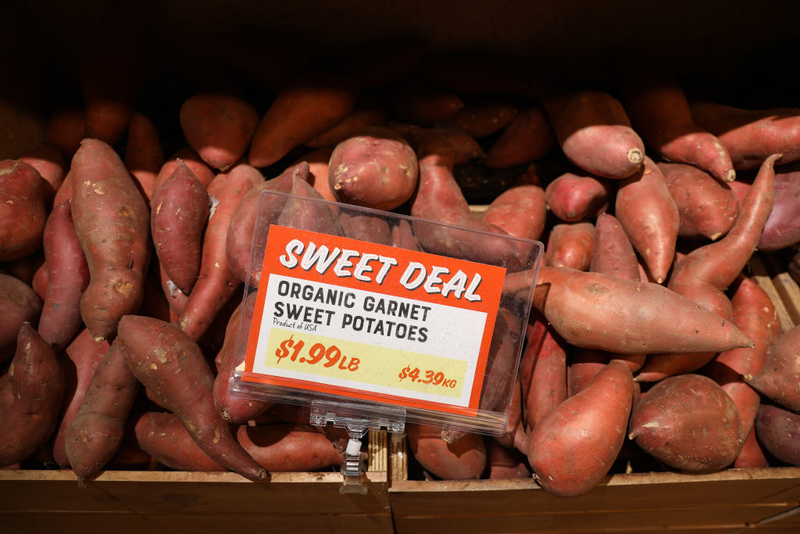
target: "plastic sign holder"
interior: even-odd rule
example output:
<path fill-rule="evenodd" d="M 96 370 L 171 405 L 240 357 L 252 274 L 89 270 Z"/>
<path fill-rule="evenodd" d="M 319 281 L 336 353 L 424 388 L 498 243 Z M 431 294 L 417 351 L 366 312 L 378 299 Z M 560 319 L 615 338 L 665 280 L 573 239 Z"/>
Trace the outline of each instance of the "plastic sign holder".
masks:
<path fill-rule="evenodd" d="M 310 407 L 310 423 L 319 427 L 329 424 L 347 429 L 350 437 L 342 470 L 344 480 L 343 491 L 364 491 L 360 441 L 368 430 L 386 429 L 391 433 L 403 433 L 406 423 L 437 425 L 451 441 L 466 432 L 501 436 L 506 424 L 543 248 L 540 242 L 386 212 L 265 190 L 260 198 L 249 269 L 242 305 L 242 319 L 236 345 L 241 359 L 230 385 L 233 394 L 255 399 Z"/>

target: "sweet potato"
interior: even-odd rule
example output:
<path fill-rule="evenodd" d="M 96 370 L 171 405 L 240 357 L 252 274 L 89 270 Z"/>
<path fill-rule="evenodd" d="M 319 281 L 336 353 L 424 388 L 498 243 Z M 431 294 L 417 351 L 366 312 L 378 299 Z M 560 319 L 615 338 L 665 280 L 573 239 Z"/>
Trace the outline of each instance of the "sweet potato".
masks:
<path fill-rule="evenodd" d="M 509 168 L 527 164 L 539 160 L 551 151 L 557 144 L 555 134 L 544 110 L 538 106 L 522 107 L 512 121 L 502 132 L 499 138 L 492 143 L 486 152 L 486 156 L 483 161 L 484 165 L 491 168 Z"/>
<path fill-rule="evenodd" d="M 508 418 L 503 430 L 503 434 L 499 436 L 495 436 L 491 441 L 508 449 L 515 449 L 522 451 L 526 450 L 527 438 L 526 424 L 523 414 L 522 384 L 518 373 L 513 388 L 511 402 L 508 411 Z M 488 440 L 487 442 L 487 452 L 488 450 Z"/>
<path fill-rule="evenodd" d="M 637 257 L 628 237 L 616 218 L 612 215 L 605 213 L 600 213 L 597 218 L 595 224 L 595 238 L 592 258 L 589 270 L 628 280 L 641 281 Z"/>
<path fill-rule="evenodd" d="M 91 334 L 87 329 L 83 329 L 65 349 L 66 356 L 60 360 L 65 380 L 65 392 L 58 425 L 53 442 L 53 454 L 54 460 L 61 468 L 69 468 L 69 461 L 66 451 L 66 439 L 69 428 L 80 409 L 87 391 L 98 366 L 110 348 L 110 343 L 106 340 L 98 342 L 94 340 Z"/>
<path fill-rule="evenodd" d="M 418 157 L 423 153 L 431 152 L 431 146 L 435 146 L 437 151 L 450 151 L 455 165 L 462 165 L 474 159 L 479 159 L 483 157 L 483 151 L 479 143 L 467 133 L 456 130 L 444 128 L 434 128 L 422 127 L 396 122 L 390 122 L 388 127 L 407 139 L 417 152 Z"/>
<path fill-rule="evenodd" d="M 730 155 L 717 137 L 699 127 L 694 123 L 690 106 L 680 85 L 674 80 L 666 76 L 641 76 L 637 74 L 626 86 L 624 104 L 633 126 L 649 146 L 663 158 L 670 162 L 688 164 L 706 172 L 721 182 L 732 182 L 736 176 Z"/>
<path fill-rule="evenodd" d="M 341 225 L 344 236 L 354 239 L 392 246 L 392 231 L 389 224 L 386 219 L 376 216 L 359 212 L 349 212 L 343 209 L 339 215 L 339 221 Z"/>
<path fill-rule="evenodd" d="M 47 214 L 45 208 L 45 181 L 34 167 L 18 160 L 2 160 L 0 164 L 0 261 L 11 261 L 23 258 L 35 252 L 41 245 Z"/>
<path fill-rule="evenodd" d="M 79 409 L 68 429 L 65 442 L 66 455 L 70 466 L 77 476 L 80 484 L 97 476 L 120 447 L 124 435 L 126 422 L 134 403 L 140 384 L 129 368 L 121 352 L 120 343 L 117 338 L 111 345 L 96 368 Z"/>
<path fill-rule="evenodd" d="M 742 448 L 732 467 L 736 469 L 761 468 L 769 467 L 769 463 L 759 442 L 757 436 L 756 427 L 752 427 L 746 438 Z"/>
<path fill-rule="evenodd" d="M 47 143 L 57 149 L 65 158 L 71 158 L 80 146 L 80 142 L 85 136 L 85 114 L 83 108 L 68 108 L 60 109 L 54 112 L 48 119 L 46 127 L 46 137 Z"/>
<path fill-rule="evenodd" d="M 164 180 L 173 174 L 177 167 L 179 160 L 183 162 L 201 183 L 206 187 L 211 183 L 216 176 L 214 172 L 200 157 L 192 148 L 188 147 L 173 154 L 164 164 L 159 171 L 150 196 L 152 199 L 152 196 Z"/>
<path fill-rule="evenodd" d="M 286 197 L 281 195 L 262 195 L 262 191 L 268 190 L 283 193 L 291 193 L 295 177 L 303 181 L 307 181 L 309 177 L 309 164 L 302 162 L 288 168 L 277 177 L 256 183 L 245 195 L 236 207 L 230 220 L 226 241 L 226 253 L 231 272 L 242 282 L 246 281 L 253 247 L 261 247 L 266 245 L 266 237 L 264 233 L 258 233 L 263 237 L 262 241 L 254 243 L 257 228 L 257 224 L 270 224 L 277 221 L 286 202 Z"/>
<path fill-rule="evenodd" d="M 249 164 L 255 167 L 265 167 L 273 164 L 285 156 L 292 149 L 327 130 L 348 115 L 355 108 L 360 88 L 352 79 L 328 73 L 313 73 L 301 77 L 288 84 L 276 97 L 259 123 L 251 143 L 249 155 Z"/>
<path fill-rule="evenodd" d="M 568 396 L 572 396 L 578 393 L 587 386 L 598 372 L 604 368 L 609 362 L 609 352 L 594 349 L 574 348 L 570 353 L 567 369 L 568 381 Z"/>
<path fill-rule="evenodd" d="M 263 177 L 258 170 L 246 164 L 242 163 L 223 173 L 218 174 L 207 190 L 213 204 L 215 203 L 214 211 L 209 217 L 203 240 L 202 256 L 199 273 L 192 291 L 178 320 L 178 324 L 192 339 L 199 340 L 208 328 L 217 314 L 236 292 L 240 286 L 240 281 L 230 268 L 227 257 L 227 238 L 230 222 L 238 205 L 250 189 L 263 181 Z"/>
<path fill-rule="evenodd" d="M 644 159 L 645 151 L 643 142 L 633 129 L 624 109 L 617 99 L 609 94 L 598 91 L 581 90 L 569 92 L 547 91 L 542 95 L 542 102 L 555 132 L 558 141 L 565 155 L 573 164 L 590 173 L 605 178 L 618 179 L 627 178 L 640 170 Z"/>
<path fill-rule="evenodd" d="M 215 461 L 199 447 L 180 419 L 172 413 L 150 411 L 133 415 L 131 419 L 134 426 L 135 440 L 137 445 L 160 464 L 168 468 L 183 471 L 196 471 L 200 472 L 223 471 L 227 469 Z"/>
<path fill-rule="evenodd" d="M 706 101 L 695 101 L 690 107 L 695 124 L 717 136 L 719 140 L 729 153 L 736 170 L 758 169 L 766 158 L 777 153 L 783 154 L 780 163 L 785 164 L 800 160 L 800 109 L 793 108 L 748 110 Z"/>
<path fill-rule="evenodd" d="M 154 248 L 160 264 L 168 278 L 184 293 L 188 294 L 194 285 L 200 270 L 204 230 L 209 216 L 209 196 L 205 188 L 182 160 L 178 159 L 175 171 L 158 186 L 151 199 L 152 207 L 150 223 Z"/>
<path fill-rule="evenodd" d="M 765 450 L 782 462 L 795 466 L 800 466 L 800 414 L 775 405 L 767 404 L 762 404 L 759 408 L 755 426 L 758 441 L 762 444 Z"/>
<path fill-rule="evenodd" d="M 529 439 L 528 459 L 537 482 L 549 493 L 560 496 L 575 496 L 587 493 L 607 474 L 621 449 L 625 438 L 625 430 L 631 410 L 634 391 L 634 382 L 629 368 L 621 362 L 611 362 L 580 392 L 566 400 L 546 416 L 533 430 Z"/>
<path fill-rule="evenodd" d="M 252 459 L 236 441 L 227 424 L 214 406 L 212 395 L 213 387 L 213 375 L 202 352 L 194 340 L 176 325 L 140 316 L 128 315 L 121 320 L 118 339 L 121 353 L 136 378 L 181 420 L 199 446 L 213 459 L 225 467 L 253 480 L 265 479 L 268 473 Z"/>
<path fill-rule="evenodd" d="M 752 346 L 752 341 L 729 321 L 723 322 L 713 313 L 700 307 L 689 299 L 657 284 L 620 279 L 598 273 L 583 272 L 567 268 L 542 267 L 539 272 L 533 305 L 545 316 L 555 329 L 567 342 L 580 347 L 601 349 L 625 354 L 677 352 L 720 351 L 738 347 Z M 514 290 L 510 285 L 518 282 L 515 277 L 506 276 L 507 290 Z M 518 275 L 525 280 L 524 272 Z M 664 322 L 665 317 L 674 318 Z"/>
<path fill-rule="evenodd" d="M 81 313 L 84 323 L 98 340 L 110 338 L 115 334 L 118 321 L 122 316 L 138 310 L 143 298 L 143 278 L 149 264 L 150 241 L 149 232 L 149 209 L 122 161 L 108 144 L 94 139 L 85 139 L 73 158 L 71 170 L 73 186 L 71 209 L 74 226 L 89 266 L 90 282 L 81 299 Z"/>
<path fill-rule="evenodd" d="M 16 352 L 7 370 L 0 379 L 0 435 L 5 436 L 0 445 L 0 468 L 18 463 L 34 454 L 51 436 L 57 425 L 59 411 L 64 393 L 64 377 L 56 355 L 51 346 L 40 337 L 29 323 L 23 323 L 17 335 Z"/>
<path fill-rule="evenodd" d="M 43 245 L 47 269 L 47 286 L 38 327 L 39 334 L 58 351 L 70 341 L 82 324 L 80 305 L 82 295 L 90 281 L 88 264 L 73 224 L 70 201 L 55 206 L 49 216 L 45 228 Z"/>
<path fill-rule="evenodd" d="M 577 222 L 588 218 L 595 219 L 599 214 L 607 211 L 612 191 L 611 186 L 608 180 L 587 175 L 568 172 L 561 175 L 547 185 L 545 189 L 545 199 L 548 209 L 560 220 L 566 222 Z"/>
<path fill-rule="evenodd" d="M 420 78 L 412 75 L 399 80 L 392 85 L 389 92 L 393 114 L 398 120 L 420 126 L 433 126 L 447 122 L 459 111 L 464 108 L 464 102 L 454 93 L 432 85 Z"/>
<path fill-rule="evenodd" d="M 304 162 L 308 164 L 309 170 L 308 172 L 309 176 L 308 181 L 321 196 L 326 200 L 335 202 L 336 198 L 330 186 L 329 175 L 329 163 L 333 148 L 323 148 L 313 151 L 297 159 L 293 164 L 294 165 Z"/>
<path fill-rule="evenodd" d="M 491 480 L 518 479 L 525 479 L 531 477 L 531 472 L 528 466 L 523 453 L 516 450 L 505 447 L 493 440 L 485 440 L 485 444 L 487 457 L 487 470 L 485 477 Z"/>
<path fill-rule="evenodd" d="M 546 326 L 541 343 L 530 343 L 525 350 L 530 353 L 522 357 L 533 360 L 530 378 L 527 384 L 527 394 L 525 400 L 525 412 L 526 425 L 529 432 L 537 426 L 549 413 L 568 398 L 567 383 L 567 352 L 568 346 L 564 341 L 550 326 Z"/>
<path fill-rule="evenodd" d="M 800 169 L 796 165 L 776 170 L 774 182 L 775 196 L 773 206 L 758 242 L 758 249 L 764 251 L 774 251 L 794 246 L 800 242 L 800 202 Z"/>
<path fill-rule="evenodd" d="M 140 113 L 134 113 L 131 117 L 127 133 L 127 141 L 124 162 L 126 167 L 139 186 L 140 191 L 149 203 L 155 190 L 155 186 L 159 172 L 165 161 L 163 149 L 155 126 L 150 119 Z"/>
<path fill-rule="evenodd" d="M 545 265 L 556 267 L 568 267 L 583 271 L 588 270 L 591 264 L 593 254 L 595 235 L 595 226 L 590 222 L 577 222 L 573 223 L 559 223 L 552 227 L 548 236 L 548 241 L 544 259 Z"/>
<path fill-rule="evenodd" d="M 42 145 L 26 152 L 18 160 L 34 167 L 45 182 L 44 187 L 45 209 L 49 212 L 53 205 L 53 199 L 56 192 L 61 186 L 66 176 L 68 164 L 67 160 L 61 154 L 57 149 L 47 145 Z"/>
<path fill-rule="evenodd" d="M 683 471 L 700 472 L 719 470 L 733 463 L 742 447 L 745 436 L 736 406 L 719 385 L 709 378 L 694 373 L 667 377 L 655 385 L 637 402 L 631 414 L 629 426 L 629 438 L 633 440 L 644 450 L 670 467 Z"/>
<path fill-rule="evenodd" d="M 48 274 L 46 262 L 44 262 L 35 271 L 31 284 L 33 290 L 40 299 L 44 300 L 47 288 L 47 278 Z"/>
<path fill-rule="evenodd" d="M 454 129 L 462 131 L 477 139 L 490 136 L 507 127 L 513 120 L 518 112 L 517 107 L 508 101 L 493 99 L 482 99 L 484 100 L 467 101 L 464 108 L 457 112 L 448 122 L 448 126 Z"/>
<path fill-rule="evenodd" d="M 385 126 L 389 119 L 389 114 L 384 103 L 376 97 L 363 97 L 357 104 L 354 110 L 328 130 L 306 141 L 303 145 L 313 148 L 334 148 L 338 144 L 367 128 Z"/>
<path fill-rule="evenodd" d="M 224 171 L 235 165 L 248 149 L 259 121 L 258 113 L 252 105 L 236 95 L 215 93 L 200 93 L 191 97 L 184 102 L 180 110 L 180 124 L 188 143 L 210 167 Z"/>
<path fill-rule="evenodd" d="M 698 239 L 709 239 L 713 241 L 726 234 L 734 224 L 739 210 L 739 205 L 736 195 L 727 184 L 721 183 L 706 172 L 691 165 L 672 163 L 659 163 L 658 166 L 664 177 L 670 193 L 678 209 L 680 218 L 679 237 Z"/>
<path fill-rule="evenodd" d="M 31 287 L 15 277 L 6 274 L 0 273 L 0 317 L 4 318 L 0 324 L 0 362 L 7 360 L 15 355 L 17 335 L 21 326 L 25 323 L 36 324 L 40 316 L 42 308 L 42 301 Z"/>
<path fill-rule="evenodd" d="M 414 192 L 417 185 L 419 173 L 417 158 L 415 152 L 405 140 L 390 129 L 383 127 L 368 128 L 338 144 L 331 155 L 329 170 L 329 185 L 337 199 L 342 202 L 382 210 L 393 210 L 406 202 Z"/>
<path fill-rule="evenodd" d="M 800 340 L 800 327 L 796 326 L 780 335 L 773 345 L 763 366 L 760 371 L 743 375 L 745 382 L 759 392 L 784 407 L 796 412 L 800 412 L 800 362 L 797 357 Z"/>
<path fill-rule="evenodd" d="M 547 214 L 544 191 L 537 185 L 519 185 L 508 189 L 496 197 L 490 204 L 481 217 L 483 221 L 501 228 L 509 235 L 525 239 L 538 240 L 544 231 Z"/>
<path fill-rule="evenodd" d="M 680 225 L 680 216 L 661 171 L 650 158 L 644 157 L 644 167 L 633 176 L 622 180 L 617 191 L 615 206 L 615 215 L 628 236 L 634 248 L 642 257 L 653 278 L 660 284 L 665 280 L 674 261 L 676 244 Z"/>
<path fill-rule="evenodd" d="M 487 458 L 485 445 L 483 436 L 477 434 L 469 433 L 453 443 L 448 443 L 440 438 L 440 431 L 438 427 L 416 424 L 408 424 L 406 428 L 409 447 L 414 457 L 425 470 L 435 477 L 445 480 L 467 480 L 480 478 L 486 467 Z"/>

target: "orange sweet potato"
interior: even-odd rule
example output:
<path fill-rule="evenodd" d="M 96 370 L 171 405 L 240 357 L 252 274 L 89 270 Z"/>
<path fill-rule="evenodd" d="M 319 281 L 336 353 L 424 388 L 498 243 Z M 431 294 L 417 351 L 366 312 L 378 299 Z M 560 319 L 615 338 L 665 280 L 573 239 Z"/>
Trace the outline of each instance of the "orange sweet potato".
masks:
<path fill-rule="evenodd" d="M 174 172 L 159 185 L 152 198 L 152 208 L 150 224 L 154 248 L 160 264 L 168 278 L 184 293 L 188 294 L 194 285 L 200 270 L 204 229 L 209 216 L 209 196 L 204 186 L 195 176 L 182 160 L 178 159 L 178 163 Z"/>
<path fill-rule="evenodd" d="M 782 406 L 796 412 L 800 412 L 800 369 L 800 363 L 797 357 L 800 340 L 800 327 L 796 326 L 780 335 L 775 341 L 762 368 L 758 371 L 745 374 L 744 379 L 746 383 L 765 396 Z"/>
<path fill-rule="evenodd" d="M 179 326 L 194 339 L 199 340 L 206 331 L 222 308 L 233 296 L 242 284 L 230 268 L 227 257 L 227 238 L 230 222 L 238 205 L 250 189 L 264 181 L 260 171 L 246 164 L 242 163 L 223 173 L 218 174 L 207 190 L 213 206 L 213 212 L 209 217 L 203 240 L 202 257 L 198 277 L 178 321 Z"/>
<path fill-rule="evenodd" d="M 417 185 L 419 172 L 416 154 L 410 145 L 401 137 L 390 129 L 383 127 L 370 127 L 336 145 L 331 156 L 329 170 L 329 185 L 338 201 L 381 210 L 393 210 L 406 202 L 414 192 Z"/>
<path fill-rule="evenodd" d="M 312 73 L 297 79 L 287 85 L 277 96 L 259 123 L 251 143 L 248 162 L 255 167 L 265 167 L 273 164 L 288 154 L 290 150 L 327 130 L 348 115 L 355 107 L 360 89 L 352 79 L 328 73 Z"/>
<path fill-rule="evenodd" d="M 480 478 L 486 467 L 487 458 L 485 445 L 483 436 L 477 434 L 469 433 L 453 443 L 448 443 L 440 438 L 441 431 L 439 427 L 409 423 L 406 427 L 409 447 L 414 457 L 425 470 L 435 477 L 446 480 L 467 480 Z"/>
<path fill-rule="evenodd" d="M 19 158 L 19 160 L 35 168 L 40 175 L 45 180 L 44 189 L 45 207 L 48 212 L 52 207 L 55 194 L 61 186 L 66 176 L 68 164 L 66 160 L 57 149 L 47 145 L 42 145 L 28 151 Z"/>
<path fill-rule="evenodd" d="M 46 129 L 46 137 L 47 143 L 57 149 L 64 157 L 71 158 L 80 146 L 80 142 L 85 136 L 85 114 L 83 108 L 64 108 L 56 111 L 48 118 Z"/>
<path fill-rule="evenodd" d="M 608 180 L 587 175 L 567 172 L 549 183 L 545 189 L 545 198 L 548 208 L 559 220 L 567 222 L 576 222 L 588 218 L 596 218 L 599 214 L 607 211 L 612 191 Z"/>
<path fill-rule="evenodd" d="M 109 349 L 111 344 L 107 341 L 95 341 L 88 329 L 83 329 L 66 348 L 66 356 L 60 360 L 65 379 L 65 392 L 58 425 L 53 442 L 53 459 L 61 468 L 69 468 L 69 461 L 66 451 L 66 439 L 69 428 L 80 409 L 93 377 L 98 366 Z"/>
<path fill-rule="evenodd" d="M 398 120 L 420 126 L 432 126 L 445 123 L 464 107 L 464 102 L 454 93 L 435 86 L 416 76 L 411 75 L 395 82 L 390 89 L 390 97 L 393 114 Z"/>
<path fill-rule="evenodd" d="M 97 476 L 120 447 L 125 431 L 126 422 L 134 403 L 140 384 L 129 368 L 121 353 L 119 341 L 115 340 L 97 365 L 80 407 L 68 429 L 65 440 L 65 450 L 69 464 L 81 483 Z"/>
<path fill-rule="evenodd" d="M 258 113 L 251 104 L 235 95 L 214 93 L 201 93 L 191 97 L 184 102 L 180 110 L 180 123 L 185 136 L 189 144 L 198 154 L 203 161 L 213 168 L 225 171 L 235 164 L 246 152 L 254 135 L 259 119 Z"/>
<path fill-rule="evenodd" d="M 631 127 L 630 120 L 618 100 L 609 94 L 598 91 L 580 90 L 581 91 L 553 92 L 546 91 L 541 99 L 565 156 L 574 164 L 589 173 L 605 178 L 620 179 L 629 177 L 641 168 L 645 153 L 644 145 L 641 139 Z"/>
<path fill-rule="evenodd" d="M 629 368 L 623 362 L 611 362 L 580 392 L 563 402 L 534 427 L 529 439 L 528 459 L 533 470 L 535 479 L 547 492 L 561 496 L 575 496 L 587 493 L 607 474 L 621 449 L 625 438 L 625 430 L 631 410 L 634 392 L 634 381 Z"/>
<path fill-rule="evenodd" d="M 42 311 L 42 301 L 31 287 L 15 277 L 0 272 L 0 317 L 4 318 L 0 324 L 0 362 L 5 361 L 15 355 L 17 335 L 21 326 L 25 323 L 36 324 Z"/>
<path fill-rule="evenodd" d="M 736 170 L 758 169 L 763 161 L 773 154 L 782 153 L 781 163 L 786 164 L 800 159 L 800 109 L 793 108 L 748 110 L 706 101 L 692 102 L 691 110 L 694 123 L 717 136 L 730 155 Z"/>
<path fill-rule="evenodd" d="M 602 213 L 596 218 L 594 250 L 589 271 L 597 272 L 620 278 L 636 281 L 640 281 L 640 273 L 636 254 L 628 237 L 616 218 L 612 214 Z"/>
<path fill-rule="evenodd" d="M 533 429 L 554 409 L 568 398 L 567 383 L 567 352 L 568 346 L 564 341 L 550 326 L 546 326 L 541 343 L 535 344 L 530 343 L 526 349 L 530 354 L 523 357 L 533 360 L 530 377 L 527 383 L 527 393 L 525 401 L 525 413 L 526 425 L 529 431 Z"/>
<path fill-rule="evenodd" d="M 683 471 L 700 472 L 722 469 L 733 463 L 742 447 L 745 436 L 736 406 L 719 385 L 709 378 L 694 373 L 667 377 L 655 385 L 638 400 L 631 414 L 629 426 L 629 438 L 633 440 L 644 450 L 670 467 Z"/>
<path fill-rule="evenodd" d="M 155 189 L 155 185 L 159 171 L 165 162 L 164 152 L 155 126 L 150 119 L 140 113 L 134 113 L 131 117 L 127 133 L 127 141 L 124 162 L 126 167 L 137 183 L 141 192 L 149 204 Z"/>
<path fill-rule="evenodd" d="M 43 232 L 47 217 L 45 206 L 45 181 L 33 166 L 17 160 L 2 160 L 0 164 L 0 261 L 11 261 L 23 258 L 31 254 L 41 247 Z"/>
<path fill-rule="evenodd" d="M 732 182 L 736 176 L 731 156 L 717 137 L 694 124 L 690 107 L 682 88 L 676 81 L 664 76 L 637 76 L 625 89 L 624 105 L 634 127 L 647 143 L 663 158 L 671 162 L 691 165 L 708 173 L 721 182 Z"/>
<path fill-rule="evenodd" d="M 552 227 L 548 236 L 548 241 L 544 259 L 545 265 L 556 267 L 568 267 L 583 271 L 589 270 L 592 260 L 595 236 L 595 227 L 591 222 L 559 223 Z"/>
<path fill-rule="evenodd" d="M 200 448 L 214 460 L 225 467 L 253 480 L 265 479 L 268 475 L 239 444 L 231 433 L 227 423 L 221 416 L 214 406 L 212 395 L 214 377 L 201 350 L 191 337 L 175 325 L 147 317 L 128 315 L 121 320 L 118 339 L 121 353 L 135 377 L 181 420 Z"/>
<path fill-rule="evenodd" d="M 680 222 L 679 212 L 671 196 L 662 173 L 653 161 L 646 157 L 642 170 L 620 182 L 615 203 L 615 215 L 625 231 L 635 249 L 643 258 L 653 278 L 659 283 L 665 280 L 673 263 Z"/>
<path fill-rule="evenodd" d="M 527 164 L 539 160 L 547 154 L 556 146 L 557 142 L 553 129 L 544 110 L 536 105 L 520 109 L 512 121 L 502 132 L 499 138 L 493 142 L 487 150 L 483 165 L 492 168 L 508 168 Z"/>
<path fill-rule="evenodd" d="M 739 206 L 735 193 L 727 184 L 721 183 L 706 172 L 690 165 L 674 163 L 659 163 L 658 166 L 664 176 L 670 193 L 678 209 L 680 217 L 679 237 L 707 239 L 714 240 L 727 233 L 733 225 L 738 214 Z"/>
<path fill-rule="evenodd" d="M 471 136 L 465 132 L 446 128 L 435 128 L 421 127 L 398 122 L 391 122 L 387 126 L 408 140 L 417 152 L 418 156 L 422 153 L 429 153 L 431 146 L 437 146 L 436 150 L 452 151 L 451 155 L 455 165 L 462 165 L 474 159 L 479 159 L 483 157 L 483 151 L 479 143 Z"/>
<path fill-rule="evenodd" d="M 133 179 L 118 156 L 108 144 L 94 139 L 85 139 L 73 158 L 71 170 L 73 187 L 71 210 L 74 226 L 89 266 L 90 282 L 81 299 L 81 313 L 84 323 L 97 339 L 111 338 L 115 334 L 118 321 L 124 315 L 138 311 L 143 298 L 143 278 L 149 264 L 150 241 L 149 234 L 149 210 Z"/>
<path fill-rule="evenodd" d="M 758 468 L 764 468 L 769 467 L 769 462 L 761 446 L 758 441 L 756 429 L 753 426 L 745 439 L 743 446 L 732 467 L 737 469 Z"/>
<path fill-rule="evenodd" d="M 484 222 L 502 228 L 508 235 L 525 239 L 538 240 L 544 231 L 547 214 L 544 192 L 540 186 L 529 184 L 512 187 L 499 195 L 492 201 L 481 217 Z"/>
<path fill-rule="evenodd" d="M 18 463 L 34 454 L 50 438 L 56 427 L 58 420 L 58 416 L 64 393 L 64 377 L 56 355 L 51 346 L 40 337 L 29 323 L 23 323 L 18 332 L 16 352 L 7 371 L 0 378 L 0 435 L 4 436 L 0 446 L 0 467 L 6 467 Z"/>
<path fill-rule="evenodd" d="M 297 159 L 293 164 L 294 165 L 304 162 L 308 164 L 309 170 L 308 172 L 309 176 L 308 181 L 314 188 L 321 195 L 323 199 L 335 202 L 336 198 L 330 187 L 329 174 L 329 163 L 333 148 L 320 148 L 309 153 Z"/>
<path fill-rule="evenodd" d="M 90 282 L 88 265 L 73 224 L 70 202 L 66 201 L 54 207 L 48 218 L 44 235 L 44 251 L 47 268 L 47 286 L 38 328 L 39 334 L 58 351 L 70 341 L 82 324 L 80 305 L 82 294 Z"/>
<path fill-rule="evenodd" d="M 465 132 L 474 138 L 483 138 L 496 133 L 508 126 L 514 119 L 518 111 L 516 106 L 508 101 L 493 99 L 482 99 L 484 100 L 467 101 L 464 107 L 453 116 L 448 123 L 448 127 Z"/>
<path fill-rule="evenodd" d="M 313 148 L 333 148 L 341 142 L 367 128 L 386 125 L 389 119 L 389 114 L 384 103 L 375 97 L 363 97 L 357 104 L 354 110 L 328 130 L 306 141 L 304 145 Z"/>

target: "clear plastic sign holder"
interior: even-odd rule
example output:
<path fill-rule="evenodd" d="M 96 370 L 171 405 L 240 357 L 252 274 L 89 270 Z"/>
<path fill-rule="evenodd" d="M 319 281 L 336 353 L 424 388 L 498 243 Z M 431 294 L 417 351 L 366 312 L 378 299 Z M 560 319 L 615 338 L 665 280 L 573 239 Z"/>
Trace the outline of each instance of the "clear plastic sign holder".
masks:
<path fill-rule="evenodd" d="M 386 429 L 390 433 L 403 433 L 408 422 L 442 427 L 442 437 L 452 442 L 467 432 L 501 436 L 506 424 L 543 248 L 542 242 L 461 226 L 439 223 L 403 215 L 267 190 L 261 191 L 236 348 L 241 361 L 229 385 L 234 396 L 309 407 L 311 424 L 320 427 L 328 425 L 346 429 L 350 438 L 342 465 L 343 492 L 366 492 L 360 442 L 368 430 Z"/>

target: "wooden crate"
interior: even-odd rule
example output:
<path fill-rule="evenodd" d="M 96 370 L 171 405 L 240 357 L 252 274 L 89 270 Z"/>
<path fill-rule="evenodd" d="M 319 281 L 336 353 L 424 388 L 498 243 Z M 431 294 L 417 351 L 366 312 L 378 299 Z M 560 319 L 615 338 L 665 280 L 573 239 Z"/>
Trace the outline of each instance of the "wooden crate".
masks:
<path fill-rule="evenodd" d="M 663 531 L 690 533 L 727 534 L 754 530 L 771 534 L 800 532 L 800 467 L 787 467 L 760 469 L 730 469 L 715 473 L 698 475 L 666 472 L 618 474 L 608 476 L 588 494 L 574 498 L 561 498 L 549 494 L 537 486 L 533 480 L 424 481 L 408 480 L 408 458 L 404 440 L 394 436 L 390 443 L 390 470 L 392 478 L 389 494 L 396 532 L 415 534 L 461 532 L 479 533 L 522 532 L 629 533 Z M 800 288 L 785 272 L 777 256 L 760 254 L 752 258 L 749 267 L 750 275 L 768 293 L 775 304 L 784 331 L 800 323 Z"/>
<path fill-rule="evenodd" d="M 323 527 L 329 533 L 393 533 L 392 520 L 389 507 L 387 466 L 388 454 L 386 432 L 370 432 L 368 440 L 368 467 L 365 484 L 368 494 L 340 493 L 342 478 L 339 473 L 274 473 L 270 483 L 256 483 L 230 472 L 209 473 L 164 471 L 108 471 L 81 489 L 71 470 L 46 471 L 0 470 L 0 532 L 7 534 L 95 534 L 118 533 L 179 534 L 184 532 L 198 534 L 225 532 L 232 528 L 273 533 L 305 532 Z"/>

